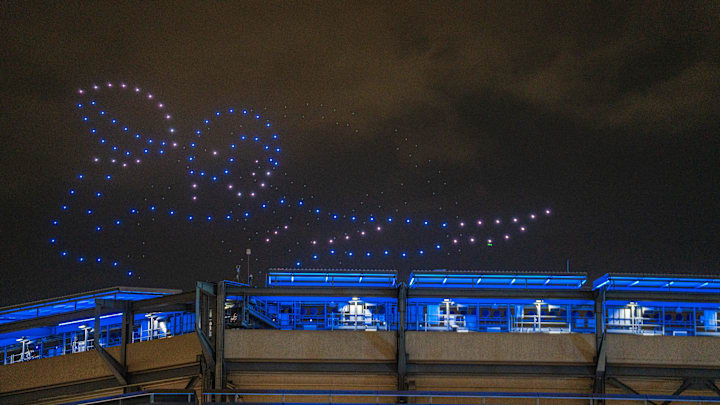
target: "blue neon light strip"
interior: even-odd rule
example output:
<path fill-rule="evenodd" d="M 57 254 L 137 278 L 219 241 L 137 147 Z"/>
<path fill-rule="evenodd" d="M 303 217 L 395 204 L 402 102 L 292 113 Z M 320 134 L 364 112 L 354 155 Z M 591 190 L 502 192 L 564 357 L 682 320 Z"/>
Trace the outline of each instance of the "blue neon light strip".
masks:
<path fill-rule="evenodd" d="M 271 272 L 267 274 L 266 283 L 266 287 L 391 287 L 396 287 L 397 283 L 397 275 L 394 273 L 370 272 Z"/>
<path fill-rule="evenodd" d="M 586 276 L 575 274 L 568 275 L 546 274 L 520 274 L 513 273 L 503 274 L 491 273 L 487 274 L 479 273 L 425 273 L 415 272 L 411 274 L 408 284 L 410 288 L 485 288 L 508 289 L 580 289 L 586 282 Z"/>
<path fill-rule="evenodd" d="M 679 277 L 657 276 L 629 275 L 616 275 L 606 274 L 595 280 L 593 284 L 593 290 L 604 288 L 607 290 L 624 291 L 652 291 L 675 292 L 712 293 L 720 293 L 720 278 L 700 277 Z"/>

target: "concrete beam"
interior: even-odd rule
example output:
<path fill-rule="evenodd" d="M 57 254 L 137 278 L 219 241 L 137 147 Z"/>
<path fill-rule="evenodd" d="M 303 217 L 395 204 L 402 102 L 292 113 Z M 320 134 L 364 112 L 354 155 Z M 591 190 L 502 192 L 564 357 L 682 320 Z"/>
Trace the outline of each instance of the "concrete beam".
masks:
<path fill-rule="evenodd" d="M 443 375 L 452 374 L 485 375 L 516 375 L 539 376 L 559 376 L 566 377 L 570 376 L 591 378 L 594 377 L 594 366 L 554 365 L 522 364 L 441 364 L 430 363 L 426 364 L 408 363 L 408 374 L 439 374 Z"/>
<path fill-rule="evenodd" d="M 10 405 L 36 403 L 59 397 L 65 397 L 77 395 L 86 395 L 97 391 L 101 391 L 118 387 L 116 379 L 112 377 L 108 377 L 100 380 L 96 380 L 88 382 L 81 382 L 52 387 L 47 387 L 37 390 L 37 389 L 0 394 L 0 402 L 4 405 Z M 128 374 L 128 385 L 140 385 L 158 382 L 180 378 L 186 378 L 195 376 L 199 374 L 199 369 L 198 365 L 193 365 L 184 367 L 159 370 L 150 372 L 134 373 Z"/>
<path fill-rule="evenodd" d="M 319 363 L 297 362 L 293 363 L 287 362 L 254 362 L 226 361 L 226 372 L 287 372 L 300 373 L 304 372 L 311 373 L 316 372 L 325 373 L 358 373 L 381 374 L 395 374 L 397 369 L 395 363 Z"/>
<path fill-rule="evenodd" d="M 698 368 L 665 367 L 631 366 L 615 366 L 610 363 L 606 366 L 606 377 L 650 377 L 673 378 L 690 378 L 715 380 L 720 379 L 720 369 Z"/>
<path fill-rule="evenodd" d="M 706 387 L 710 390 L 714 392 L 719 396 L 720 396 L 720 389 L 715 383 L 713 380 L 706 380 L 705 383 Z"/>
<path fill-rule="evenodd" d="M 95 351 L 103 361 L 116 379 L 119 385 L 124 386 L 128 385 L 127 376 L 127 370 L 125 366 L 121 364 L 101 346 L 101 332 L 100 317 L 102 312 L 106 309 L 118 310 L 120 308 L 125 311 L 130 306 L 123 301 L 106 300 L 102 299 L 95 299 L 95 306 L 94 332 L 94 347 Z"/>
<path fill-rule="evenodd" d="M 185 387 L 185 389 L 194 389 L 195 386 L 200 379 L 200 374 L 195 374 L 197 375 L 193 375 L 188 382 Z"/>
<path fill-rule="evenodd" d="M 678 396 L 684 392 L 687 389 L 693 385 L 693 381 L 690 379 L 685 379 L 680 386 L 672 395 L 673 396 Z M 672 402 L 670 401 L 665 401 L 661 404 L 664 405 L 668 405 Z"/>
<path fill-rule="evenodd" d="M 611 377 L 607 379 L 607 383 L 616 387 L 624 390 L 629 393 L 636 395 L 643 395 L 631 387 L 614 377 Z M 653 401 L 649 401 L 647 402 L 653 405 L 657 405 L 657 403 Z"/>
<path fill-rule="evenodd" d="M 128 381 L 126 375 L 126 369 L 111 355 L 103 348 L 99 346 L 96 346 L 95 350 L 105 363 L 117 381 L 119 385 L 124 386 L 128 385 Z"/>

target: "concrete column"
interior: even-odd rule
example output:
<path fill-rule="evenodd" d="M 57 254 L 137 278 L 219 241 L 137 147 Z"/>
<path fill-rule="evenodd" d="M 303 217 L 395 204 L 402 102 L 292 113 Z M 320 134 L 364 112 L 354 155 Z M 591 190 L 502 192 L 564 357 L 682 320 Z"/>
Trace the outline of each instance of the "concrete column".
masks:
<path fill-rule="evenodd" d="M 405 333 L 406 323 L 407 286 L 403 283 L 401 283 L 398 288 L 397 303 L 398 310 L 397 341 L 397 388 L 399 391 L 403 391 L 407 390 L 407 383 L 406 379 L 407 371 L 407 359 Z"/>
<path fill-rule="evenodd" d="M 120 357 L 120 363 L 123 367 L 127 367 L 127 345 L 132 342 L 132 338 L 134 322 L 134 313 L 129 302 L 125 304 L 123 309 L 122 320 L 121 340 Z"/>
<path fill-rule="evenodd" d="M 213 331 L 215 342 L 215 389 L 224 389 L 226 384 L 225 378 L 224 365 L 224 309 L 226 296 L 225 281 L 218 282 L 217 290 L 214 322 L 214 331 Z"/>
<path fill-rule="evenodd" d="M 211 330 L 209 317 L 210 319 L 211 313 L 214 319 L 218 315 L 212 312 L 215 305 L 210 304 L 216 301 L 211 298 L 217 296 L 217 288 L 212 284 L 198 281 L 196 285 L 196 332 L 203 354 L 201 363 L 202 377 L 202 385 L 204 391 L 213 389 L 215 384 L 215 379 L 214 375 L 216 367 L 215 340 L 215 321 Z M 212 333 L 212 337 L 208 335 Z"/>
<path fill-rule="evenodd" d="M 593 389 L 594 393 L 605 394 L 606 377 L 605 374 L 606 369 L 607 347 L 607 341 L 605 333 L 604 311 L 605 295 L 605 291 L 603 287 L 597 294 L 595 298 L 594 308 L 595 322 L 596 348 L 596 362 L 595 379 Z"/>

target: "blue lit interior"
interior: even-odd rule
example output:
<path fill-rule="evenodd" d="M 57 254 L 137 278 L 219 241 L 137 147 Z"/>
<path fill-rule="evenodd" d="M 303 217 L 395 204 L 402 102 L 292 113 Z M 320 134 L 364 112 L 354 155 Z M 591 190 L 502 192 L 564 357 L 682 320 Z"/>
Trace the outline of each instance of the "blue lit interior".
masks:
<path fill-rule="evenodd" d="M 85 351 L 94 348 L 94 317 L 79 318 L 48 326 L 25 329 L 0 334 L 0 349 L 4 364 L 12 363 Z M 100 291 L 10 307 L 0 310 L 0 324 L 31 320 L 37 318 L 91 309 L 95 308 L 95 299 L 136 301 L 150 299 L 170 294 L 168 291 L 137 291 L 121 288 Z M 182 334 L 194 331 L 194 313 L 169 312 L 165 313 L 135 314 L 134 324 L 131 342 L 150 340 Z M 120 345 L 122 313 L 110 313 L 100 317 L 100 344 L 104 347 Z"/>
<path fill-rule="evenodd" d="M 394 272 L 318 272 L 296 271 L 270 271 L 266 277 L 266 287 L 387 287 L 391 288 L 397 286 L 397 274 Z"/>
<path fill-rule="evenodd" d="M 421 331 L 493 332 L 534 333 L 595 333 L 595 320 L 592 301 L 578 300 L 493 299 L 409 298 L 407 306 L 407 329 Z"/>
<path fill-rule="evenodd" d="M 502 274 L 492 273 L 412 272 L 408 284 L 410 288 L 488 288 L 511 289 L 580 289 L 585 283 L 587 278 L 583 275 L 571 274 L 564 275 L 552 274 L 534 274 L 512 273 Z"/>
<path fill-rule="evenodd" d="M 136 301 L 159 297 L 169 293 L 163 292 L 134 291 L 115 289 L 116 290 L 104 291 L 90 294 L 68 297 L 61 299 L 22 306 L 16 306 L 5 309 L 0 309 L 0 324 L 20 321 L 88 309 L 95 308 L 95 299 L 104 299 Z"/>
<path fill-rule="evenodd" d="M 614 333 L 649 335 L 696 336 L 720 336 L 720 324 L 717 320 L 720 316 L 720 297 L 716 303 L 639 301 L 627 301 L 609 300 L 605 302 L 605 327 L 607 332 Z"/>
<path fill-rule="evenodd" d="M 57 324 L 53 326 L 34 328 L 0 334 L 0 349 L 3 355 L 3 364 L 9 364 L 17 362 L 87 351 L 94 347 L 94 318 L 83 318 Z M 130 343 L 151 340 L 189 333 L 194 331 L 195 313 L 173 312 L 164 312 L 160 313 L 136 314 Z M 122 313 L 116 313 L 100 316 L 100 344 L 104 347 L 116 346 L 121 344 Z"/>
<path fill-rule="evenodd" d="M 408 298 L 406 310 L 406 329 L 414 331 L 493 332 L 508 333 L 595 333 L 596 317 L 602 316 L 601 323 L 607 333 L 683 336 L 720 336 L 720 300 L 718 279 L 702 278 L 639 277 L 627 275 L 606 275 L 592 283 L 595 289 L 678 292 L 690 291 L 715 297 L 717 302 L 691 302 L 606 299 L 601 315 L 594 313 L 594 301 L 566 299 L 454 298 L 452 290 L 458 288 L 539 289 L 580 289 L 585 281 L 585 276 L 574 274 L 477 274 L 467 273 L 413 272 L 409 284 L 412 289 L 429 288 L 447 289 L 447 296 L 440 298 Z M 360 296 L 227 296 L 225 308 L 226 328 L 267 328 L 283 330 L 396 330 L 399 322 L 397 299 L 393 297 L 366 297 Z M 94 348 L 94 318 L 77 318 L 66 322 L 0 334 L 0 346 L 5 364 L 85 351 Z M 0 309 L 0 323 L 8 323 L 95 308 L 95 298 L 140 301 L 169 294 L 159 291 L 132 291 L 119 288 Z M 397 274 L 393 272 L 317 272 L 271 271 L 266 278 L 268 287 L 397 287 Z M 162 312 L 135 314 L 131 343 L 193 332 L 195 314 L 191 312 Z M 100 317 L 100 345 L 110 347 L 120 344 L 122 314 L 110 313 Z M 244 284 L 228 282 L 240 288 Z"/>
<path fill-rule="evenodd" d="M 683 292 L 706 293 L 720 293 L 720 278 L 698 277 L 678 277 L 656 276 L 605 274 L 593 282 L 593 290 L 604 288 L 608 290 L 643 291 L 670 291 Z"/>
<path fill-rule="evenodd" d="M 286 330 L 397 330 L 397 302 L 395 298 L 372 297 L 332 297 L 250 296 L 248 300 L 247 315 L 249 319 L 253 319 L 255 327 L 280 329 Z M 242 297 L 228 297 L 226 308 L 226 318 L 229 328 L 238 327 L 246 327 L 242 318 Z"/>

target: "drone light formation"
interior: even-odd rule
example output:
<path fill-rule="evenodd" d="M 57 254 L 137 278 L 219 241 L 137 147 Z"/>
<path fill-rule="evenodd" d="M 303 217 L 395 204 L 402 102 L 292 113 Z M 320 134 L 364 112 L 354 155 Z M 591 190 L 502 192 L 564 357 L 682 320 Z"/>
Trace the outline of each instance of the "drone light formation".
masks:
<path fill-rule="evenodd" d="M 247 246 L 258 242 L 286 262 L 277 265 L 301 266 L 310 263 L 315 267 L 342 264 L 366 265 L 362 261 L 393 260 L 446 256 L 493 246 L 494 239 L 511 243 L 511 234 L 524 234 L 539 215 L 532 213 L 504 218 L 490 216 L 492 227 L 485 226 L 485 219 L 474 216 L 464 219 L 457 216 L 376 208 L 362 202 L 340 201 L 337 206 L 317 200 L 306 186 L 312 179 L 293 180 L 291 168 L 283 167 L 280 139 L 293 134 L 279 134 L 261 112 L 250 108 L 229 107 L 209 113 L 196 127 L 186 129 L 175 123 L 176 117 L 155 94 L 125 83 L 107 83 L 77 90 L 78 100 L 75 106 L 90 145 L 88 164 L 69 181 L 67 190 L 58 203 L 59 213 L 51 221 L 49 243 L 59 256 L 78 265 L 121 271 L 129 277 L 148 270 L 144 265 L 146 256 L 155 254 L 151 247 L 162 243 L 162 239 L 178 236 L 214 245 L 228 257 L 235 257 Z M 551 210 L 540 211 L 549 217 Z M 488 244 L 476 243 L 485 239 Z"/>

